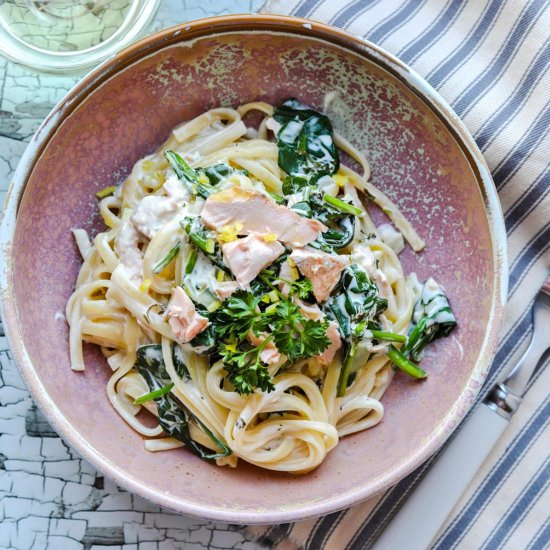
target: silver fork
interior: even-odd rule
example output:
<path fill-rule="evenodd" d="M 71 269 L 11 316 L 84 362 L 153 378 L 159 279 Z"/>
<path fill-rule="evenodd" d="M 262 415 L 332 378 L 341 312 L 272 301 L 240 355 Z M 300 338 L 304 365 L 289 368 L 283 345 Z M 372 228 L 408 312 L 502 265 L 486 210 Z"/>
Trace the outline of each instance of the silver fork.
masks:
<path fill-rule="evenodd" d="M 534 328 L 532 338 L 527 350 L 509 374 L 494 386 L 483 403 L 477 406 L 461 426 L 458 433 L 443 451 L 376 541 L 370 550 L 424 550 L 430 547 L 434 537 L 464 491 L 498 440 L 521 403 L 535 369 L 542 356 L 550 347 L 550 278 L 548 278 L 536 297 L 533 309 Z"/>
<path fill-rule="evenodd" d="M 532 375 L 541 357 L 550 347 L 550 278 L 545 281 L 536 298 L 533 309 L 534 331 L 529 345 L 524 354 L 503 382 L 496 384 L 489 394 L 485 404 L 500 414 L 508 418 L 516 411 L 521 402 Z"/>

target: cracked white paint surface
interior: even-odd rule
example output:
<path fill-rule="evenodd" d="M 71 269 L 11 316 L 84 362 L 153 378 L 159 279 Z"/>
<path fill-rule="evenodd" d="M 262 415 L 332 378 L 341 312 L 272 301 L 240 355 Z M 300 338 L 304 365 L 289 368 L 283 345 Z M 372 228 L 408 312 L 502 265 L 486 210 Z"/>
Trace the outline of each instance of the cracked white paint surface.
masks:
<path fill-rule="evenodd" d="M 98 474 L 95 469 L 59 438 L 33 403 L 11 358 L 5 338 L 0 337 L 0 550 L 166 550 L 170 549 L 203 550 L 233 549 L 254 550 L 261 548 L 234 527 L 183 516 L 160 508 L 120 489 L 112 482 Z M 77 81 L 78 77 L 39 75 L 0 58 L 0 199 L 3 203 L 9 181 L 26 144 L 49 111 Z M 162 29 L 180 22 L 218 14 L 251 12 L 259 9 L 262 0 L 163 0 L 150 31 Z"/>

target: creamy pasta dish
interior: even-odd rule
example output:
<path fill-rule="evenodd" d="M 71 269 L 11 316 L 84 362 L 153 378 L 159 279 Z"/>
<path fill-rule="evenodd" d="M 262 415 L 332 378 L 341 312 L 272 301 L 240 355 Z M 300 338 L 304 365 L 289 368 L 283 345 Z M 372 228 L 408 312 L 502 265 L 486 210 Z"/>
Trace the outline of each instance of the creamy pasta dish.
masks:
<path fill-rule="evenodd" d="M 99 191 L 99 210 L 107 228 L 91 240 L 84 229 L 72 230 L 84 262 L 67 306 L 72 369 L 84 371 L 83 342 L 99 345 L 112 371 L 107 387 L 108 400 L 124 420 L 143 437 L 148 451 L 163 451 L 182 447 L 218 465 L 236 466 L 238 458 L 263 468 L 302 474 L 316 468 L 344 436 L 373 427 L 384 417 L 382 398 L 395 373 L 423 380 L 427 373 L 418 365 L 424 347 L 434 339 L 446 335 L 457 325 L 444 290 L 432 277 L 421 284 L 413 273 L 406 277 L 398 257 L 406 243 L 419 252 L 425 244 L 391 199 L 370 182 L 370 168 L 364 155 L 334 131 L 329 118 L 292 98 L 276 108 L 258 101 L 237 108 L 215 108 L 178 126 L 156 152 L 137 162 L 125 183 Z M 368 212 L 374 208 L 382 209 L 389 221 L 377 227 Z M 350 159 L 350 169 L 339 161 L 342 152 Z M 260 124 L 244 123 L 255 118 Z"/>

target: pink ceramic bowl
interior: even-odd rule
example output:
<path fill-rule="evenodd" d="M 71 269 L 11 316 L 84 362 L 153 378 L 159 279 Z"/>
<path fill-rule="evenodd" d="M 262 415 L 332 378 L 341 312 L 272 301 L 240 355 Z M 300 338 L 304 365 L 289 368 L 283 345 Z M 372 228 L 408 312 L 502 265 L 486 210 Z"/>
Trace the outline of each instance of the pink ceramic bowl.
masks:
<path fill-rule="evenodd" d="M 227 522 L 278 523 L 325 514 L 354 504 L 395 484 L 437 450 L 468 411 L 485 377 L 496 343 L 506 290 L 505 233 L 497 195 L 485 163 L 471 136 L 438 94 L 407 66 L 377 47 L 338 30 L 314 22 L 275 16 L 230 16 L 199 21 L 163 31 L 130 47 L 83 79 L 53 111 L 36 134 L 25 153 L 11 187 L 2 229 L 2 312 L 13 353 L 32 395 L 56 430 L 89 461 L 123 487 L 158 504 L 188 514 Z M 276 104 L 292 95 L 320 109 L 327 92 L 338 92 L 329 112 L 335 127 L 357 146 L 367 150 L 375 182 L 397 202 L 427 242 L 427 250 L 418 255 L 407 249 L 401 257 L 407 271 L 416 271 L 421 279 L 433 274 L 447 289 L 460 324 L 453 336 L 436 342 L 422 364 L 430 376 L 423 384 L 398 375 L 383 399 L 387 415 L 378 427 L 343 439 L 318 470 L 300 477 L 264 471 L 241 463 L 237 469 L 216 468 L 182 449 L 155 455 L 144 450 L 142 438 L 123 422 L 107 401 L 105 389 L 110 370 L 94 348 L 87 349 L 88 369 L 82 374 L 70 370 L 67 326 L 59 315 L 72 291 L 81 261 L 69 228 L 100 229 L 94 192 L 123 179 L 135 161 L 157 148 L 175 125 L 212 107 L 261 100 Z"/>

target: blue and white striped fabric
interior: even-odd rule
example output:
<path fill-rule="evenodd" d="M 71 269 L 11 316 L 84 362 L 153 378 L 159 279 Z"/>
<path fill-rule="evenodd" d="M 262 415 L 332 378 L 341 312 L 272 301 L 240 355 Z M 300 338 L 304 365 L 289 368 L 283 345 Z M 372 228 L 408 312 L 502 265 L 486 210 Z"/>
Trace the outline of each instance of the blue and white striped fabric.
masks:
<path fill-rule="evenodd" d="M 550 1 L 542 0 L 270 0 L 264 7 L 263 12 L 295 15 L 328 23 L 370 40 L 396 55 L 422 75 L 443 95 L 470 130 L 487 160 L 500 195 L 508 236 L 510 267 L 509 304 L 500 346 L 485 386 L 486 390 L 492 386 L 499 375 L 511 367 L 527 346 L 532 330 L 531 310 L 534 297 L 550 271 L 550 17 Z M 433 542 L 435 549 L 541 549 L 550 547 L 550 396 L 550 370 L 541 368 L 533 381 L 520 410 Z M 371 545 L 425 470 L 427 464 L 384 494 L 350 509 L 321 518 L 287 525 L 249 529 L 279 550 L 298 548 L 360 550 Z"/>

